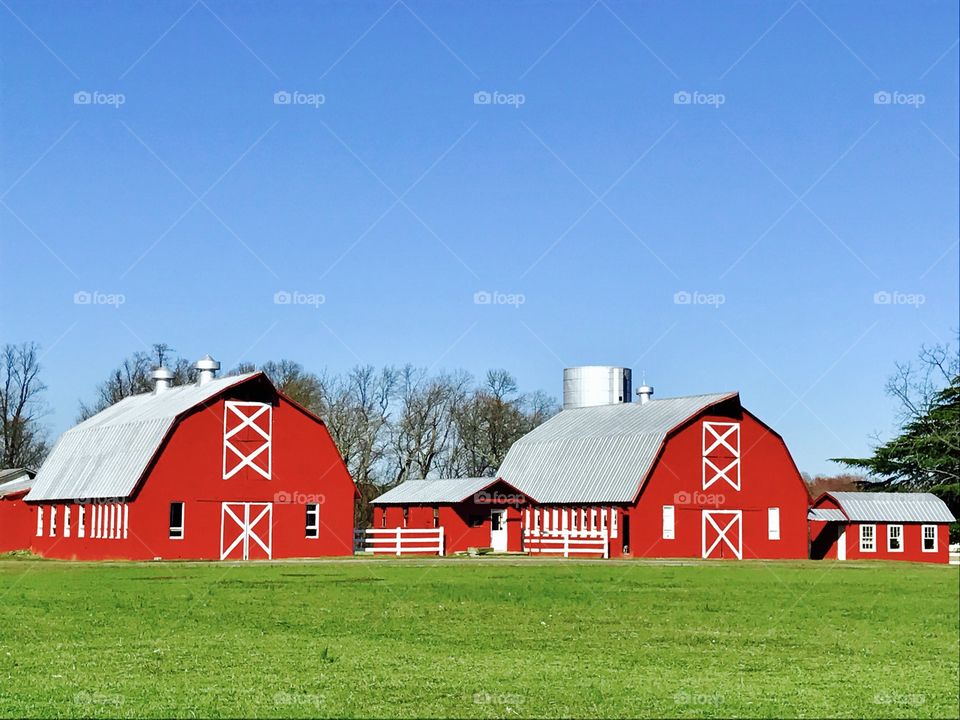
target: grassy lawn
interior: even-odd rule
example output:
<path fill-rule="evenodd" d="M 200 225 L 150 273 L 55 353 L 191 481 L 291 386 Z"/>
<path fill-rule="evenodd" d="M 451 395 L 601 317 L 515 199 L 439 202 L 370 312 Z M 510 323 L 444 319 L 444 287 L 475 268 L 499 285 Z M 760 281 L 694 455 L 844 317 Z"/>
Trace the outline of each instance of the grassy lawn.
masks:
<path fill-rule="evenodd" d="M 960 574 L 957 567 L 856 563 L 668 563 L 547 561 L 482 558 L 469 560 L 372 560 L 236 565 L 187 563 L 91 564 L 16 559 L 0 560 L 0 716 L 356 716 L 375 717 L 712 716 L 957 717 L 960 640 Z"/>

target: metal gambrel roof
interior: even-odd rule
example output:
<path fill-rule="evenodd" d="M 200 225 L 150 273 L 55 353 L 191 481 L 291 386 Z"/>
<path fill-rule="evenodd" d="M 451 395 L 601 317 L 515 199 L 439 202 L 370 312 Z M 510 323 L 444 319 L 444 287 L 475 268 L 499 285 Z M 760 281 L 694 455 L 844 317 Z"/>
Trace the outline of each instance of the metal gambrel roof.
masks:
<path fill-rule="evenodd" d="M 468 478 L 425 480 L 412 480 L 404 482 L 371 501 L 371 504 L 413 504 L 458 503 L 485 489 L 498 480 L 493 477 L 483 477 L 479 478 Z"/>
<path fill-rule="evenodd" d="M 930 493 L 868 492 L 830 492 L 825 495 L 834 498 L 851 522 L 952 522 L 956 520 L 947 506 L 941 499 Z"/>
<path fill-rule="evenodd" d="M 125 398 L 72 428 L 61 436 L 37 474 L 32 489 L 25 499 L 29 501 L 62 500 L 127 497 L 132 493 L 146 468 L 174 425 L 179 416 L 230 388 L 245 382 L 260 373 L 249 373 L 213 380 L 201 386 L 194 384 L 170 388 L 157 394 L 147 393 Z"/>
<path fill-rule="evenodd" d="M 641 483 L 653 464 L 668 433 L 710 407 L 726 400 L 740 400 L 737 392 L 650 400 L 646 403 L 630 403 L 563 410 L 513 444 L 499 469 L 497 476 L 541 503 L 624 503 L 633 501 Z"/>

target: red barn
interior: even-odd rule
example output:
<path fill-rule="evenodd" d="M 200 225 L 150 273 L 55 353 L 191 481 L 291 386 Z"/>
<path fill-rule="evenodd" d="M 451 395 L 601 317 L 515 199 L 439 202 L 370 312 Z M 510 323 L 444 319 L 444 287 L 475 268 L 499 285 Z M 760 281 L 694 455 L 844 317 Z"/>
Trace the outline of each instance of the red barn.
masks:
<path fill-rule="evenodd" d="M 873 559 L 947 563 L 949 559 L 949 525 L 956 520 L 947 506 L 942 500 L 929 493 L 827 492 L 818 498 L 809 512 L 811 543 L 811 558 L 843 560 L 852 559 Z"/>
<path fill-rule="evenodd" d="M 199 382 L 187 386 L 169 387 L 170 373 L 162 368 L 155 372 L 156 390 L 127 398 L 75 426 L 60 438 L 38 473 L 26 500 L 31 507 L 34 530 L 32 550 L 46 557 L 87 559 L 195 559 L 230 560 L 352 555 L 355 486 L 323 421 L 276 390 L 263 372 L 214 379 L 220 364 L 208 357 L 198 363 Z"/>
<path fill-rule="evenodd" d="M 31 542 L 31 530 L 32 512 L 23 499 L 33 484 L 34 472 L 25 468 L 0 469 L 0 553 L 29 549 Z"/>
<path fill-rule="evenodd" d="M 630 402 L 629 369 L 594 367 L 565 370 L 564 410 L 513 444 L 495 478 L 514 489 L 520 533 L 507 534 L 507 550 L 541 553 L 649 557 L 742 558 L 808 558 L 807 510 L 812 500 L 781 436 L 742 406 L 737 392 L 653 400 L 651 387 L 639 388 L 640 402 Z M 416 493 L 408 493 L 407 482 L 374 502 L 386 511 L 375 516 L 384 531 L 395 526 L 396 518 L 406 518 L 407 527 L 420 527 L 440 514 L 442 492 L 430 492 L 431 484 L 452 481 L 417 481 Z M 496 546 L 502 509 L 495 505 L 485 511 L 483 528 L 445 527 L 445 552 L 461 551 L 467 545 Z"/>

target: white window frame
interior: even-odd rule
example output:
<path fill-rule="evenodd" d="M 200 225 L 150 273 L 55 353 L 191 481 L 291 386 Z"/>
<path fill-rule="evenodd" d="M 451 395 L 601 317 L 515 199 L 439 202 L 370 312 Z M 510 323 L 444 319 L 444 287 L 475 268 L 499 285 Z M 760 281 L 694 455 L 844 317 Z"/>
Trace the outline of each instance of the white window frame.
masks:
<path fill-rule="evenodd" d="M 64 537 L 71 537 L 71 526 L 70 522 L 71 518 L 71 509 L 69 505 L 64 506 Z"/>
<path fill-rule="evenodd" d="M 867 552 L 872 553 L 876 552 L 876 524 L 859 524 L 859 544 L 860 552 L 867 553 Z M 865 538 L 865 530 L 870 527 L 871 533 L 871 538 Z M 870 547 L 865 547 L 865 540 L 869 539 Z"/>
<path fill-rule="evenodd" d="M 675 507 L 671 505 L 664 505 L 662 509 L 662 539 L 667 540 L 671 540 L 675 539 Z"/>
<path fill-rule="evenodd" d="M 887 552 L 899 553 L 904 551 L 904 531 L 903 533 L 904 526 L 901 524 L 887 524 Z M 892 532 L 895 528 L 899 530 L 898 539 L 899 537 L 899 548 L 895 549 L 890 546 L 894 536 Z"/>
<path fill-rule="evenodd" d="M 780 512 L 780 507 L 770 507 L 768 510 L 768 540 L 777 541 L 781 539 Z"/>
<path fill-rule="evenodd" d="M 43 506 L 37 506 L 37 528 L 36 537 L 43 537 L 44 522 L 43 517 L 44 513 L 43 510 L 44 510 Z"/>
<path fill-rule="evenodd" d="M 923 553 L 933 553 L 937 552 L 938 540 L 938 525 L 925 524 L 921 526 L 921 548 Z M 929 528 L 933 533 L 933 546 L 930 550 L 926 548 L 926 533 Z"/>
<path fill-rule="evenodd" d="M 180 501 L 178 502 L 171 502 L 169 506 L 180 505 L 181 509 L 181 522 L 179 527 L 174 526 L 169 524 L 170 520 L 168 507 L 168 538 L 172 540 L 183 540 L 185 536 L 185 502 Z M 176 532 L 180 533 L 177 535 L 173 534 Z"/>
<path fill-rule="evenodd" d="M 78 507 L 78 538 L 84 538 L 86 529 L 85 525 L 86 515 L 86 509 L 84 505 L 80 504 L 76 507 Z"/>
<path fill-rule="evenodd" d="M 122 506 L 123 510 L 123 539 L 128 539 L 128 533 L 129 511 L 129 507 L 125 502 Z"/>
<path fill-rule="evenodd" d="M 56 506 L 51 504 L 50 508 L 49 537 L 55 537 L 57 528 L 56 515 Z"/>
<path fill-rule="evenodd" d="M 319 503 L 307 503 L 305 506 L 307 524 L 305 526 L 305 537 L 308 539 L 318 539 L 320 525 L 319 521 L 320 515 L 320 507 Z M 313 514 L 313 524 L 309 524 L 311 511 Z"/>

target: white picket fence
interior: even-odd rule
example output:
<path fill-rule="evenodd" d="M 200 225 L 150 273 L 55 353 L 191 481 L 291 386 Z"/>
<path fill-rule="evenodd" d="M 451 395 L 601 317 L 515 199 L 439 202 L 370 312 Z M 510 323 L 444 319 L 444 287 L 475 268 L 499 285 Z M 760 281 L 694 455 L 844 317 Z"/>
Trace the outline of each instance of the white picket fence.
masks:
<path fill-rule="evenodd" d="M 443 527 L 435 528 L 380 528 L 354 529 L 354 551 L 377 554 L 389 554 L 399 556 L 406 554 L 431 554 L 444 555 L 444 534 Z"/>
<path fill-rule="evenodd" d="M 547 533 L 530 533 L 524 535 L 525 550 L 532 554 L 554 554 L 566 557 L 579 554 L 601 555 L 605 558 L 609 558 L 609 536 L 606 530 L 583 531 L 560 530 Z"/>

